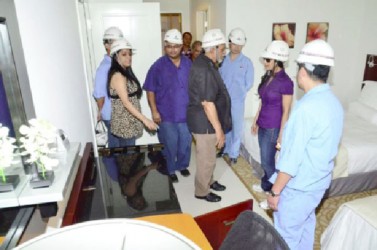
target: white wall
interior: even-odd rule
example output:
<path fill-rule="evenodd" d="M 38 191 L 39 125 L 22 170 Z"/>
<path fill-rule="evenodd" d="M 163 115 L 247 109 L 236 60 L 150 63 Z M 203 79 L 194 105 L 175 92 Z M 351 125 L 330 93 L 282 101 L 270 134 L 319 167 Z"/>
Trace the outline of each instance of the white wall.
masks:
<path fill-rule="evenodd" d="M 226 23 L 227 23 L 226 16 L 226 11 L 227 13 L 226 6 L 226 0 L 210 0 L 209 11 L 209 29 L 217 28 L 221 29 L 224 33 L 225 35 Z"/>
<path fill-rule="evenodd" d="M 47 119 L 56 126 L 64 130 L 71 141 L 77 141 L 83 144 L 89 141 L 93 141 L 93 129 L 90 112 L 88 91 L 86 85 L 85 71 L 81 46 L 77 10 L 77 0 L 14 0 L 25 59 L 36 117 Z"/>
<path fill-rule="evenodd" d="M 190 0 L 178 0 L 180 1 L 174 0 L 143 0 L 143 2 L 156 2 L 160 3 L 160 12 L 163 13 L 181 13 L 182 19 L 182 33 L 187 31 L 191 33 L 190 14 Z"/>
<path fill-rule="evenodd" d="M 376 52 L 377 32 L 375 26 L 377 18 L 374 12 L 377 8 L 377 3 L 373 0 L 362 0 L 356 2 L 352 0 L 336 0 L 332 1 L 320 0 L 312 1 L 290 0 L 283 1 L 273 0 L 268 2 L 255 0 L 234 0 L 227 1 L 226 26 L 226 32 L 237 26 L 244 29 L 248 38 L 248 42 L 243 52 L 253 60 L 255 68 L 255 83 L 247 98 L 246 111 L 246 116 L 256 113 L 257 105 L 256 88 L 264 71 L 262 65 L 259 60 L 259 56 L 267 44 L 271 42 L 272 22 L 296 22 L 295 47 L 292 49 L 287 71 L 294 81 L 297 68 L 294 61 L 305 42 L 307 22 L 329 22 L 328 42 L 332 45 L 335 51 L 335 66 L 331 73 L 330 82 L 335 93 L 339 98 L 345 107 L 349 101 L 356 99 L 359 93 L 364 68 L 365 54 Z M 302 92 L 296 88 L 297 95 L 301 96 Z"/>
<path fill-rule="evenodd" d="M 196 37 L 196 11 L 208 11 L 208 29 L 216 28 L 220 28 L 224 33 L 226 26 L 226 0 L 191 0 L 191 9 L 190 13 L 191 23 L 191 28 L 193 36 L 193 40 L 201 40 L 202 37 Z"/>
<path fill-rule="evenodd" d="M 197 29 L 196 16 L 197 11 L 205 11 L 209 12 L 209 10 L 210 0 L 193 0 L 191 1 L 190 18 L 191 28 L 191 32 L 193 36 L 193 41 L 202 39 L 202 36 L 198 35 Z"/>

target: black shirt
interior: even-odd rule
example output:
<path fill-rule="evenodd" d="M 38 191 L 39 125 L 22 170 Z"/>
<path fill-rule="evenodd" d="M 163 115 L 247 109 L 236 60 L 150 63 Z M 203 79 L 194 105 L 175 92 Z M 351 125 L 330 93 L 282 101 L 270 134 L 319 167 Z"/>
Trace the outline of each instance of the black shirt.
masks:
<path fill-rule="evenodd" d="M 230 98 L 225 85 L 214 63 L 206 56 L 202 54 L 197 57 L 194 61 L 191 68 L 189 80 L 189 102 L 187 112 L 187 122 L 190 133 L 203 134 L 211 133 L 210 134 L 216 133 L 212 125 L 208 119 L 201 103 L 204 101 L 213 102 L 216 106 L 218 117 L 224 132 L 225 133 L 231 129 L 231 113 L 230 109 L 231 107 Z"/>

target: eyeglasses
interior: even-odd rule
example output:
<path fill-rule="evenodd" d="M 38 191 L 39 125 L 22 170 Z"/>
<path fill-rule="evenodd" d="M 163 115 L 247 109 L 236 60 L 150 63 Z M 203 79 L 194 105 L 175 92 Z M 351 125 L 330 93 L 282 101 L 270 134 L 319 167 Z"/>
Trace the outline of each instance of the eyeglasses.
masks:
<path fill-rule="evenodd" d="M 103 42 L 104 44 L 108 44 L 111 45 L 112 44 L 114 40 L 112 39 L 104 39 Z"/>
<path fill-rule="evenodd" d="M 268 63 L 270 63 L 271 59 L 269 58 L 264 58 L 264 62 L 265 61 Z"/>
<path fill-rule="evenodd" d="M 166 45 L 165 47 L 168 49 L 177 49 L 181 48 L 181 45 Z"/>

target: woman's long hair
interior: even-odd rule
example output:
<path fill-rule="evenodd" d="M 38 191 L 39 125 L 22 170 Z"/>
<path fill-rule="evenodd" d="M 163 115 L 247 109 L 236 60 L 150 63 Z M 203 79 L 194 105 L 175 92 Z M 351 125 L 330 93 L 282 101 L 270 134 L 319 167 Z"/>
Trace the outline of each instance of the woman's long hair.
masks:
<path fill-rule="evenodd" d="M 117 56 L 117 52 L 112 58 L 111 66 L 108 73 L 107 86 L 107 92 L 109 97 L 110 95 L 110 82 L 113 75 L 118 72 L 120 73 L 129 80 L 132 84 L 136 84 L 137 85 L 137 89 L 136 94 L 138 99 L 140 99 L 142 95 L 142 89 L 139 81 L 133 72 L 132 68 L 131 66 L 124 68 L 119 64 L 116 58 Z M 133 93 L 128 93 L 130 97 L 130 95 L 135 94 Z"/>
<path fill-rule="evenodd" d="M 274 78 L 275 74 L 275 71 L 276 67 L 281 67 L 279 68 L 284 69 L 284 65 L 282 61 L 279 61 L 275 60 L 276 64 L 275 64 L 273 69 L 271 70 L 267 70 L 263 76 L 261 77 L 261 81 L 259 85 L 258 86 L 258 94 L 259 96 L 259 92 L 263 85 L 268 83 L 270 80 L 270 79 Z"/>

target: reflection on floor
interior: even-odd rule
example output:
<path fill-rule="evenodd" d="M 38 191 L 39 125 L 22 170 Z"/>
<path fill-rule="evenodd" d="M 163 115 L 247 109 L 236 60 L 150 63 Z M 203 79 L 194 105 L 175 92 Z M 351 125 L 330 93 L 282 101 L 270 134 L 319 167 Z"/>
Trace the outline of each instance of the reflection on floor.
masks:
<path fill-rule="evenodd" d="M 216 210 L 241 202 L 250 199 L 256 200 L 236 175 L 231 168 L 225 161 L 223 158 L 219 158 L 218 157 L 214 174 L 214 179 L 217 180 L 228 188 L 222 192 L 211 191 L 223 197 L 220 202 L 213 203 L 197 199 L 194 196 L 194 179 L 196 168 L 196 162 L 195 145 L 193 145 L 189 169 L 191 173 L 191 175 L 187 177 L 183 177 L 179 172 L 176 173 L 180 182 L 173 184 L 181 207 L 182 212 L 190 214 L 194 217 L 200 215 Z M 272 222 L 270 217 L 268 217 L 264 210 L 259 207 L 257 202 L 255 201 L 252 209 L 270 222 Z"/>

